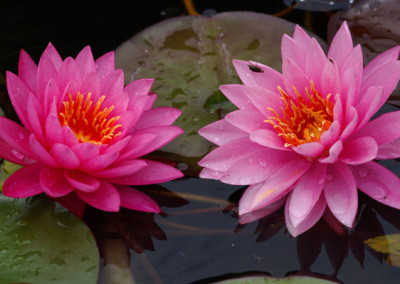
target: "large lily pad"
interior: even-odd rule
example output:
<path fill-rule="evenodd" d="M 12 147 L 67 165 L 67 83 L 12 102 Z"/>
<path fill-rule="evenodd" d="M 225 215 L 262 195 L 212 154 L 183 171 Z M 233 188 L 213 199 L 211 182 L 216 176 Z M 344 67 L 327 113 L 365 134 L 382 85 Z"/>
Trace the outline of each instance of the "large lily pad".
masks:
<path fill-rule="evenodd" d="M 185 133 L 161 149 L 171 157 L 177 157 L 182 161 L 189 164 L 189 170 L 194 168 L 198 159 L 207 153 L 212 145 L 197 134 L 198 129 L 223 117 L 225 113 L 231 111 L 235 108 L 222 94 L 219 90 L 219 85 L 240 83 L 232 64 L 232 59 L 239 59 L 257 61 L 279 70 L 281 66 L 280 46 L 282 35 L 286 33 L 292 35 L 295 24 L 273 16 L 251 12 L 224 12 L 211 17 L 199 16 L 184 16 L 163 21 L 148 28 L 139 33 L 116 49 L 116 65 L 124 70 L 127 83 L 140 78 L 155 78 L 152 90 L 159 95 L 155 106 L 172 106 L 178 108 L 183 112 L 176 124 L 185 130 Z"/>
<path fill-rule="evenodd" d="M 42 196 L 24 199 L 13 199 L 0 195 L 0 218 L 2 222 L 0 229 L 0 283 L 96 283 L 99 269 L 99 254 L 93 236 L 90 231 L 81 220 L 56 203 Z"/>

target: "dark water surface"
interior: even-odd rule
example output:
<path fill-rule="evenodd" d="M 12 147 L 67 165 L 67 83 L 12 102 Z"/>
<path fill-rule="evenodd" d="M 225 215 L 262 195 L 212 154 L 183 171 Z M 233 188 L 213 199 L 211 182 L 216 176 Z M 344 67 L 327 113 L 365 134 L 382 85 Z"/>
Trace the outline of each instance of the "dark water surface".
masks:
<path fill-rule="evenodd" d="M 297 238 L 291 238 L 285 227 L 283 209 L 266 218 L 246 225 L 239 225 L 237 218 L 237 202 L 245 187 L 225 185 L 217 181 L 203 180 L 192 177 L 152 187 L 142 187 L 146 192 L 160 203 L 163 214 L 147 214 L 123 210 L 119 213 L 112 214 L 89 210 L 85 219 L 96 235 L 103 258 L 100 283 L 109 283 L 113 279 L 119 283 L 133 283 L 133 277 L 137 283 L 207 283 L 228 277 L 249 274 L 263 274 L 279 277 L 298 274 L 310 275 L 345 283 L 396 283 L 400 277 L 400 269 L 387 263 L 387 256 L 374 252 L 363 243 L 366 239 L 385 234 L 398 234 L 400 229 L 400 211 L 386 207 L 360 194 L 358 221 L 355 228 L 342 235 L 335 234 L 322 220 L 314 228 Z M 74 1 L 62 2 L 0 1 L 0 75 L 5 77 L 5 70 L 16 72 L 19 50 L 23 47 L 37 62 L 48 42 L 52 42 L 63 57 L 74 56 L 86 45 L 91 45 L 95 57 L 114 49 L 139 31 L 164 19 L 187 14 L 183 1 L 137 1 L 129 7 L 121 1 L 95 2 L 91 5 L 82 6 L 82 2 Z M 288 7 L 281 1 L 253 0 L 249 1 L 195 1 L 196 8 L 201 13 L 212 14 L 216 12 L 245 10 L 271 14 L 279 13 Z M 312 13 L 302 10 L 293 10 L 281 17 L 304 26 L 326 40 L 328 19 L 333 12 Z M 15 118 L 2 85 L 0 104 L 9 117 Z M 400 164 L 397 160 L 383 163 L 400 176 Z M 386 104 L 384 112 L 397 109 Z"/>

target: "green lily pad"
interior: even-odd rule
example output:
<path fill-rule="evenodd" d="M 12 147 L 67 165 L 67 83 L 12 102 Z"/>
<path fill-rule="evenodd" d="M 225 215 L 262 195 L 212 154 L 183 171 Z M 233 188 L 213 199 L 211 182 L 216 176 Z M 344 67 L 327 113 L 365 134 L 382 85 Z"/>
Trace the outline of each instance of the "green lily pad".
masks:
<path fill-rule="evenodd" d="M 196 168 L 197 161 L 209 151 L 213 144 L 200 137 L 197 132 L 201 127 L 222 118 L 226 113 L 236 109 L 219 90 L 219 85 L 241 83 L 232 64 L 233 59 L 251 60 L 266 64 L 280 71 L 281 66 L 281 38 L 284 33 L 292 34 L 295 26 L 293 23 L 270 15 L 252 12 L 224 12 L 211 17 L 199 16 L 185 16 L 169 19 L 156 24 L 144 30 L 117 48 L 115 54 L 117 67 L 124 69 L 126 83 L 141 78 L 155 78 L 152 90 L 159 95 L 154 106 L 173 106 L 183 111 L 176 124 L 186 132 L 160 150 L 170 158 L 175 157 L 189 165 L 189 170 Z"/>
<path fill-rule="evenodd" d="M 384 235 L 369 239 L 367 239 L 364 243 L 372 249 L 376 251 L 387 255 L 387 262 L 388 264 L 396 267 L 400 267 L 400 234 L 387 234 L 389 235 Z"/>
<path fill-rule="evenodd" d="M 2 222 L 0 229 L 0 283 L 96 283 L 99 270 L 99 256 L 96 244 L 92 233 L 81 220 L 56 203 L 43 196 L 24 199 L 15 199 L 6 197 L 0 194 L 0 218 Z"/>
<path fill-rule="evenodd" d="M 310 276 L 293 276 L 278 278 L 266 276 L 252 276 L 248 277 L 244 277 L 233 279 L 225 280 L 216 283 L 225 284 L 318 284 L 339 283 L 332 281 L 328 280 Z"/>

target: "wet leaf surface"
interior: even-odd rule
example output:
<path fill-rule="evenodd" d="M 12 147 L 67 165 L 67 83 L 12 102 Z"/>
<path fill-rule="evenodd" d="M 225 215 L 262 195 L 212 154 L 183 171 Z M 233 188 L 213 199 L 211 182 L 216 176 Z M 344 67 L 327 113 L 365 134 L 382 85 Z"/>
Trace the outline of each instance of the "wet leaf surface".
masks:
<path fill-rule="evenodd" d="M 178 17 L 161 22 L 144 30 L 120 46 L 116 51 L 116 65 L 124 70 L 126 83 L 141 78 L 155 78 L 152 90 L 159 95 L 155 106 L 172 106 L 178 108 L 183 112 L 175 124 L 184 129 L 185 133 L 161 149 L 171 157 L 175 157 L 189 165 L 188 172 L 196 173 L 198 169 L 197 161 L 210 150 L 213 144 L 200 137 L 197 133 L 198 129 L 212 122 L 220 119 L 235 108 L 223 95 L 219 90 L 219 85 L 240 83 L 232 64 L 232 59 L 251 60 L 266 64 L 280 71 L 281 66 L 280 44 L 283 33 L 292 34 L 295 24 L 279 18 L 263 14 L 250 12 L 224 12 L 211 17 L 199 16 Z"/>
<path fill-rule="evenodd" d="M 99 255 L 93 235 L 86 225 L 78 218 L 56 203 L 43 196 L 24 199 L 14 199 L 0 195 L 0 214 L 2 222 L 0 229 L 0 283 L 96 283 L 99 270 Z"/>

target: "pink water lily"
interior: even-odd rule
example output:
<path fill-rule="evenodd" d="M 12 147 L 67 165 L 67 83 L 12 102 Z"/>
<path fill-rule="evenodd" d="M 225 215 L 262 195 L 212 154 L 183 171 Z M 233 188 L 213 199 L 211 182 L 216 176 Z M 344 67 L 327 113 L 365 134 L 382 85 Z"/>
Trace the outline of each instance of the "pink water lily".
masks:
<path fill-rule="evenodd" d="M 179 110 L 169 107 L 152 108 L 156 95 L 150 92 L 153 79 L 141 79 L 133 82 L 124 87 L 124 74 L 122 70 L 115 69 L 113 52 L 107 53 L 95 61 L 89 46 L 84 48 L 75 59 L 69 57 L 63 60 L 52 44 L 48 44 L 37 66 L 29 55 L 22 49 L 20 56 L 18 76 L 7 71 L 7 87 L 11 101 L 24 127 L 4 117 L 0 117 L 0 156 L 12 162 L 25 166 L 10 176 L 5 182 L 3 188 L 4 195 L 17 198 L 22 198 L 44 193 L 58 201 L 78 215 L 82 215 L 84 206 L 88 204 L 103 211 L 118 211 L 120 207 L 158 213 L 160 209 L 156 202 L 139 190 L 129 186 L 159 183 L 182 177 L 182 172 L 169 165 L 142 157 L 161 147 L 183 132 L 179 127 L 171 125 L 180 114 Z"/>
<path fill-rule="evenodd" d="M 202 178 L 218 179 L 224 183 L 249 186 L 239 202 L 240 223 L 245 223 L 265 216 L 285 205 L 285 219 L 288 230 L 295 237 L 310 228 L 327 212 L 347 227 L 353 226 L 358 206 L 358 189 L 382 203 L 400 209 L 400 178 L 374 160 L 400 158 L 400 111 L 383 114 L 374 120 L 370 119 L 384 103 L 395 88 L 400 77 L 399 47 L 395 47 L 379 55 L 364 68 L 362 51 L 359 45 L 354 47 L 347 24 L 343 23 L 331 43 L 327 57 L 315 38 L 311 37 L 297 25 L 292 38 L 285 34 L 282 39 L 282 74 L 260 63 L 234 60 L 233 64 L 243 84 L 224 85 L 219 88 L 238 109 L 228 114 L 221 120 L 201 128 L 199 134 L 219 146 L 198 162 L 204 168 L 200 174 Z"/>

